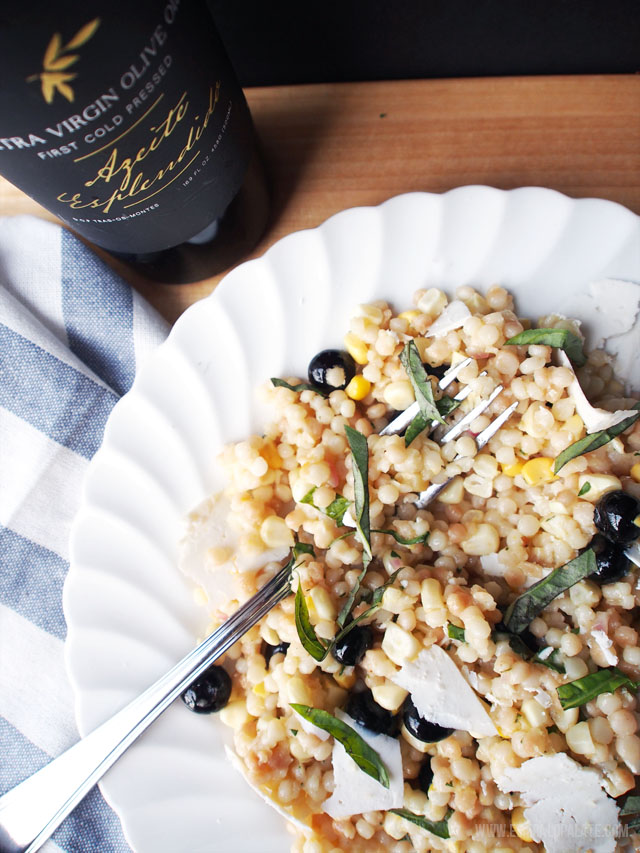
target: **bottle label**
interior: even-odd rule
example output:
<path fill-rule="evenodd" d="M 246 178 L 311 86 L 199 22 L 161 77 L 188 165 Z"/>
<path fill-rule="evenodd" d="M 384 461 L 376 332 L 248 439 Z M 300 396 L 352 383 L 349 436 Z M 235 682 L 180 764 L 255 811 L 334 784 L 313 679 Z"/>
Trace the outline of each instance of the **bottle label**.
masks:
<path fill-rule="evenodd" d="M 222 215 L 242 183 L 252 149 L 252 125 L 247 105 L 204 3 L 184 0 L 119 2 L 99 0 L 89 6 L 75 2 L 37 3 L 0 26 L 0 172 L 81 234 L 102 247 L 119 252 L 152 253 L 188 240 Z"/>

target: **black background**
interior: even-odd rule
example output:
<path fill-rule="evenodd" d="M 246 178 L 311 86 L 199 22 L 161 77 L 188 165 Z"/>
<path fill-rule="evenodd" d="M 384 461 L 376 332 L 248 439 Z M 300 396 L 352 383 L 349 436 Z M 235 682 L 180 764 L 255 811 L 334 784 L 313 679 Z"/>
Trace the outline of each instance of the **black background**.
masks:
<path fill-rule="evenodd" d="M 640 71 L 640 0 L 442 0 L 282 0 L 207 0 L 242 86 L 367 80 L 485 76 L 593 73 L 632 73 Z"/>

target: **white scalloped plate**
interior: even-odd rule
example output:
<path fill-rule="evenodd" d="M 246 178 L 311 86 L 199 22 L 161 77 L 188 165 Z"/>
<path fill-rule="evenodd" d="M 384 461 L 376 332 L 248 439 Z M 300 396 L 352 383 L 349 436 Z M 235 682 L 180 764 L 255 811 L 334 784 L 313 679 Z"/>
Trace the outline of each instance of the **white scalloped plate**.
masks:
<path fill-rule="evenodd" d="M 274 245 L 264 256 L 235 268 L 209 297 L 190 307 L 140 372 L 131 391 L 113 408 L 102 446 L 89 467 L 83 504 L 72 530 L 71 567 L 65 588 L 64 607 L 68 628 L 66 651 L 80 732 L 87 733 L 150 684 L 191 648 L 204 623 L 190 591 L 175 567 L 182 516 L 216 485 L 215 454 L 221 443 L 245 437 L 261 423 L 252 390 L 273 375 L 304 375 L 309 359 L 322 348 L 339 345 L 355 304 L 383 297 L 402 310 L 417 287 L 438 286 L 449 290 L 466 283 L 484 288 L 498 281 L 516 293 L 520 313 L 534 317 L 572 305 L 592 279 L 611 277 L 640 281 L 640 218 L 615 203 L 595 199 L 575 200 L 541 187 L 503 191 L 486 187 L 462 187 L 443 194 L 412 193 L 392 198 L 380 206 L 343 210 L 316 229 L 291 234 Z M 280 818 L 252 792 L 224 758 L 224 728 L 214 720 L 190 714 L 178 703 L 168 710 L 106 776 L 100 787 L 121 818 L 126 835 L 136 853 L 288 853 L 290 839 Z"/>

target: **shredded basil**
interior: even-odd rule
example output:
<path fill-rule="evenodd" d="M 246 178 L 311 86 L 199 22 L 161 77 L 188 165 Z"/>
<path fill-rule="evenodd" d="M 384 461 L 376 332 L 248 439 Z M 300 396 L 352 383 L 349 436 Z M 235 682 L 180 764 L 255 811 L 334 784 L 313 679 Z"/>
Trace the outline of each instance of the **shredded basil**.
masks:
<path fill-rule="evenodd" d="M 613 427 L 589 434 L 570 445 L 557 456 L 554 462 L 553 473 L 557 473 L 561 468 L 571 460 L 579 456 L 597 449 L 608 443 L 635 423 L 640 416 L 640 410 L 638 413 L 630 416 Z M 640 402 L 635 404 L 632 408 L 638 410 L 640 409 Z"/>
<path fill-rule="evenodd" d="M 306 390 L 312 391 L 322 396 L 328 396 L 328 392 L 312 384 L 303 382 L 293 385 L 280 378 L 272 377 L 271 381 L 274 387 L 284 387 L 295 392 L 300 392 Z"/>
<path fill-rule="evenodd" d="M 434 419 L 426 416 L 420 411 L 411 422 L 405 431 L 405 446 L 409 446 L 414 439 L 422 432 L 426 429 L 430 427 Z M 436 407 L 443 419 L 460 405 L 460 402 L 448 396 L 444 396 L 435 402 Z"/>
<path fill-rule="evenodd" d="M 301 704 L 292 703 L 291 707 L 307 721 L 328 732 L 342 745 L 347 753 L 362 770 L 388 789 L 390 782 L 387 770 L 378 754 L 353 728 L 326 711 Z"/>
<path fill-rule="evenodd" d="M 406 809 L 391 809 L 390 812 L 400 817 L 405 819 L 421 828 L 430 832 L 440 838 L 445 839 L 449 839 L 450 835 L 448 827 L 448 819 L 452 811 L 449 811 L 444 820 L 434 822 L 421 815 L 418 815 Z"/>
<path fill-rule="evenodd" d="M 579 581 L 596 571 L 597 565 L 594 551 L 590 547 L 564 566 L 554 569 L 551 573 L 528 589 L 512 602 L 505 613 L 504 624 L 508 631 L 517 634 L 524 630 L 539 613 L 556 597 Z"/>
<path fill-rule="evenodd" d="M 557 693 L 564 710 L 582 706 L 602 693 L 613 693 L 616 689 L 627 686 L 636 687 L 636 683 L 616 667 L 609 667 L 598 670 L 584 677 L 557 687 Z"/>
<path fill-rule="evenodd" d="M 349 426 L 345 426 L 345 433 L 350 447 L 354 482 L 354 521 L 363 546 L 363 564 L 368 565 L 372 557 L 370 538 L 368 471 L 368 450 L 367 439 L 363 434 Z"/>
<path fill-rule="evenodd" d="M 293 736 L 297 736 L 298 732 L 298 730 L 296 729 L 291 729 L 290 731 Z"/>
<path fill-rule="evenodd" d="M 370 598 L 371 606 L 343 627 L 335 636 L 332 641 L 328 651 L 334 648 L 337 643 L 362 621 L 375 613 L 381 605 L 385 590 L 392 585 L 401 569 L 399 569 L 391 575 L 386 582 L 378 587 L 370 593 Z M 363 593 L 362 600 L 365 597 Z"/>
<path fill-rule="evenodd" d="M 587 362 L 583 350 L 583 343 L 580 337 L 568 330 L 557 328 L 528 329 L 505 341 L 505 345 L 519 345 L 540 344 L 562 349 L 576 366 L 581 367 Z"/>
<path fill-rule="evenodd" d="M 543 665 L 561 674 L 565 674 L 565 668 L 561 656 L 560 649 L 554 649 L 549 655 L 544 658 L 540 657 L 540 653 L 538 653 L 532 658 L 532 662 Z"/>
<path fill-rule="evenodd" d="M 449 623 L 447 628 L 447 632 L 449 637 L 460 641 L 465 642 L 465 630 L 462 628 L 451 623 Z"/>
<path fill-rule="evenodd" d="M 309 618 L 308 608 L 306 602 L 301 583 L 299 583 L 296 593 L 295 600 L 295 623 L 298 635 L 302 645 L 309 654 L 317 661 L 322 661 L 328 653 L 328 649 L 317 636 Z"/>
<path fill-rule="evenodd" d="M 363 434 L 349 426 L 345 426 L 345 432 L 351 450 L 352 466 L 354 481 L 354 519 L 358 536 L 363 547 L 363 553 L 362 557 L 363 567 L 340 612 L 337 619 L 338 624 L 342 629 L 353 606 L 361 584 L 366 574 L 368 566 L 372 558 L 370 535 L 368 476 L 368 452 L 367 439 Z"/>
<path fill-rule="evenodd" d="M 640 796 L 630 795 L 625 798 L 625 799 L 620 812 L 621 816 L 636 814 L 640 814 Z"/>
<path fill-rule="evenodd" d="M 443 418 L 459 407 L 460 401 L 445 394 L 443 397 L 436 401 L 436 406 L 440 414 Z"/>
<path fill-rule="evenodd" d="M 580 497 L 586 494 L 590 491 L 591 487 L 590 481 L 589 483 L 588 481 L 584 483 L 584 484 L 580 489 L 578 493 L 578 497 Z"/>
<path fill-rule="evenodd" d="M 410 546 L 418 544 L 423 544 L 427 542 L 429 538 L 429 531 L 411 538 L 405 538 L 403 537 L 393 529 L 372 529 L 371 533 L 378 533 L 392 536 L 398 544 L 405 546 Z"/>
<path fill-rule="evenodd" d="M 405 445 L 408 446 L 433 420 L 444 423 L 444 419 L 439 410 L 434 398 L 431 382 L 421 360 L 415 341 L 410 340 L 405 346 L 400 356 L 400 360 L 408 376 L 412 386 L 420 409 L 419 413 L 409 425 L 405 433 Z"/>
<path fill-rule="evenodd" d="M 354 585 L 347 596 L 344 604 L 340 611 L 336 621 L 340 628 L 343 628 L 355 602 L 356 597 L 367 571 L 367 566 L 363 566 L 362 570 L 358 576 Z"/>
<path fill-rule="evenodd" d="M 314 485 L 301 500 L 300 502 L 310 505 L 334 520 L 338 526 L 342 526 L 344 515 L 352 502 L 338 494 L 334 500 L 324 509 L 317 507 L 313 501 L 313 495 L 317 489 Z"/>
<path fill-rule="evenodd" d="M 297 541 L 292 549 L 292 560 L 294 561 L 298 559 L 302 554 L 309 554 L 315 557 L 315 552 L 313 546 L 309 544 Z"/>

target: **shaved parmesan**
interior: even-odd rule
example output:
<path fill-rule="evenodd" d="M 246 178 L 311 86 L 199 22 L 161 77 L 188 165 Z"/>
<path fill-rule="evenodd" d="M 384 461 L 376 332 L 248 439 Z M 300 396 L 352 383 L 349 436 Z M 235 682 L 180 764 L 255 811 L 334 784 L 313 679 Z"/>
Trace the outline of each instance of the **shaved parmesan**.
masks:
<path fill-rule="evenodd" d="M 338 710 L 335 716 L 354 729 L 380 757 L 388 772 L 390 784 L 388 789 L 360 769 L 338 741 L 334 741 L 332 757 L 334 780 L 334 792 L 323 804 L 324 811 L 332 818 L 338 819 L 371 811 L 386 810 L 402 807 L 404 798 L 404 784 L 401 752 L 399 740 L 383 734 L 377 734 L 361 726 L 345 713 Z"/>
<path fill-rule="evenodd" d="M 485 555 L 481 555 L 479 559 L 483 571 L 488 575 L 496 577 L 504 577 L 507 567 L 501 563 L 498 553 L 492 553 Z"/>
<path fill-rule="evenodd" d="M 289 547 L 266 548 L 261 551 L 247 551 L 242 548 L 239 535 L 229 522 L 231 512 L 229 500 L 222 491 L 206 498 L 187 517 L 186 529 L 179 546 L 178 565 L 183 574 L 201 586 L 206 592 L 209 604 L 212 608 L 223 607 L 231 600 L 240 600 L 246 597 L 240 577 L 244 572 L 257 571 L 269 562 L 283 560 L 289 554 Z M 227 555 L 221 560 L 220 555 Z"/>
<path fill-rule="evenodd" d="M 535 841 L 542 842 L 547 853 L 565 853 L 570 850 L 574 853 L 613 853 L 616 848 L 616 835 L 618 824 L 618 809 L 615 802 L 602 790 L 602 778 L 597 771 L 583 767 L 564 753 L 542 756 L 525 761 L 520 767 L 508 767 L 496 781 L 501 792 L 519 792 L 525 806 L 524 815 L 529 823 L 531 834 Z"/>
<path fill-rule="evenodd" d="M 439 725 L 469 732 L 475 736 L 490 736 L 499 734 L 486 709 L 452 659 L 439 645 L 434 645 L 421 651 L 415 660 L 404 664 L 400 670 L 391 680 L 408 691 L 419 714 L 424 718 Z"/>
<path fill-rule="evenodd" d="M 294 825 L 305 835 L 310 836 L 313 832 L 312 827 L 295 817 L 283 806 L 273 799 L 256 783 L 249 777 L 246 767 L 235 752 L 227 745 L 225 745 L 225 753 L 227 758 L 236 771 L 238 771 L 250 788 L 258 794 L 260 798 L 278 813 L 282 817 L 287 821 Z"/>
<path fill-rule="evenodd" d="M 611 650 L 613 646 L 613 642 L 609 636 L 604 632 L 606 631 L 596 629 L 591 631 L 592 638 L 600 649 L 607 664 L 613 666 L 617 665 L 618 661 L 617 655 L 613 652 Z"/>
<path fill-rule="evenodd" d="M 570 360 L 562 350 L 556 350 L 560 364 L 572 371 L 574 377 L 568 388 L 568 393 L 574 400 L 576 407 L 576 411 L 584 423 L 588 434 L 611 428 L 632 415 L 637 414 L 637 411 L 632 409 L 618 410 L 614 412 L 592 406 L 586 397 L 580 385 Z"/>
<path fill-rule="evenodd" d="M 463 326 L 467 318 L 472 315 L 465 303 L 459 300 L 455 300 L 448 304 L 439 316 L 431 325 L 427 331 L 426 335 L 430 337 L 438 337 L 443 336 L 449 332 Z"/>
<path fill-rule="evenodd" d="M 640 308 L 640 287 L 638 282 L 608 278 L 589 283 L 586 292 L 582 290 L 562 306 L 569 315 L 582 317 L 589 336 L 591 345 L 595 348 L 604 348 L 616 359 L 616 373 L 626 381 L 627 393 L 637 386 L 637 377 L 640 371 L 640 325 L 636 322 Z"/>

